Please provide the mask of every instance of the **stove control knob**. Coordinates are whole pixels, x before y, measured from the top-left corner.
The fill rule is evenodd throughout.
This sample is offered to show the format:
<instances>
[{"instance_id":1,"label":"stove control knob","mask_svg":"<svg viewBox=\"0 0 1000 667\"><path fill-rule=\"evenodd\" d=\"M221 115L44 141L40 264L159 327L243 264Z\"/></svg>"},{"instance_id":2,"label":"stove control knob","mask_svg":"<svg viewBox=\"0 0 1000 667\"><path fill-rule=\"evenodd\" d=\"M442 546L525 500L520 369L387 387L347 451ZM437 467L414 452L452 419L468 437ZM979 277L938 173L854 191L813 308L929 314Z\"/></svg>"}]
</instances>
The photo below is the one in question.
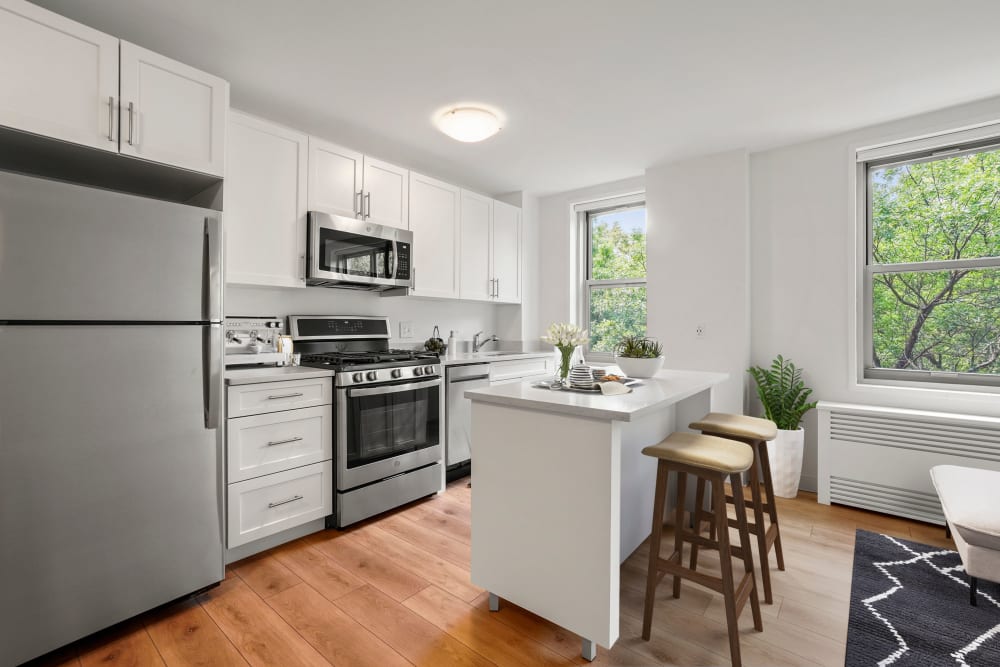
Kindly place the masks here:
<instances>
[{"instance_id":1,"label":"stove control knob","mask_svg":"<svg viewBox=\"0 0 1000 667\"><path fill-rule=\"evenodd\" d=\"M366 379L369 381L373 381L377 380L377 372L375 371L368 371L366 374Z\"/></svg>"},{"instance_id":2,"label":"stove control knob","mask_svg":"<svg viewBox=\"0 0 1000 667\"><path fill-rule=\"evenodd\" d=\"M391 373L392 378L397 379L401 377L402 375L402 370L400 369L393 369Z\"/></svg>"},{"instance_id":3,"label":"stove control knob","mask_svg":"<svg viewBox=\"0 0 1000 667\"><path fill-rule=\"evenodd\" d=\"M359 383L363 381L364 377L362 372L357 372L352 375L352 378L353 382Z\"/></svg>"},{"instance_id":4,"label":"stove control knob","mask_svg":"<svg viewBox=\"0 0 1000 667\"><path fill-rule=\"evenodd\" d=\"M414 376L419 376L423 375L423 368L421 367L415 367L413 371Z\"/></svg>"},{"instance_id":5,"label":"stove control knob","mask_svg":"<svg viewBox=\"0 0 1000 667\"><path fill-rule=\"evenodd\" d=\"M435 371L435 370L434 366L426 366L424 369L424 374L427 375L433 375Z\"/></svg>"}]
</instances>

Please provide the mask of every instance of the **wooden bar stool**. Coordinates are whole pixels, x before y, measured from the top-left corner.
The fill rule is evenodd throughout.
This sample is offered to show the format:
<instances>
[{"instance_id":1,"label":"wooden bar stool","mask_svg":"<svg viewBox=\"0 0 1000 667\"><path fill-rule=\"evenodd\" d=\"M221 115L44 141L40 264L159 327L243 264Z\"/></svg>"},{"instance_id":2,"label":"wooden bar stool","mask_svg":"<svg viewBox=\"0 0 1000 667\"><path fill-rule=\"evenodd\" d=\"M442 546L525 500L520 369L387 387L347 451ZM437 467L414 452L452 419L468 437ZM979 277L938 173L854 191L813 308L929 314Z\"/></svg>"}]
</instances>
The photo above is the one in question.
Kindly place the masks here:
<instances>
[{"instance_id":1,"label":"wooden bar stool","mask_svg":"<svg viewBox=\"0 0 1000 667\"><path fill-rule=\"evenodd\" d=\"M776 437L777 431L775 423L769 420L725 413L710 413L698 421L689 425L691 429L698 430L707 435L715 436L745 443L751 446L754 454L754 463L750 469L750 479L751 499L745 504L753 512L753 522L748 524L748 529L757 539L762 584L765 602L772 605L773 598L770 574L769 553L773 547L779 571L785 570L777 511L766 443ZM727 496L727 501L732 503L737 496L742 499L743 487L734 483L732 487L732 496ZM699 487L696 491L697 508L703 506L703 490ZM701 517L694 516L696 532L700 532ZM766 499L762 497L760 486L762 480ZM768 516L770 525L765 527L765 512ZM697 557L695 548L692 553L692 560ZM735 521L730 519L730 525L735 525Z\"/></svg>"},{"instance_id":2,"label":"wooden bar stool","mask_svg":"<svg viewBox=\"0 0 1000 667\"><path fill-rule=\"evenodd\" d=\"M747 445L724 439L691 433L672 433L660 443L643 448L642 453L658 459L642 636L647 641L650 637L655 590L661 579L668 574L673 575L673 598L680 598L681 579L687 579L723 594L728 626L732 666L741 666L738 618L749 598L755 629L759 632L763 629L753 567L752 553L742 496L735 496L740 545L730 545L726 506L725 483L728 477L736 487L740 475L750 468L754 460L753 452ZM711 484L716 538L706 538L686 530L684 518L687 474L696 475L698 487L703 489L706 482ZM677 472L676 512L674 550L668 559L660 558L660 546L669 472ZM685 542L720 551L721 578L696 571L696 559L689 569L683 566L683 546ZM736 582L733 571L732 556L741 558L745 572Z\"/></svg>"}]
</instances>

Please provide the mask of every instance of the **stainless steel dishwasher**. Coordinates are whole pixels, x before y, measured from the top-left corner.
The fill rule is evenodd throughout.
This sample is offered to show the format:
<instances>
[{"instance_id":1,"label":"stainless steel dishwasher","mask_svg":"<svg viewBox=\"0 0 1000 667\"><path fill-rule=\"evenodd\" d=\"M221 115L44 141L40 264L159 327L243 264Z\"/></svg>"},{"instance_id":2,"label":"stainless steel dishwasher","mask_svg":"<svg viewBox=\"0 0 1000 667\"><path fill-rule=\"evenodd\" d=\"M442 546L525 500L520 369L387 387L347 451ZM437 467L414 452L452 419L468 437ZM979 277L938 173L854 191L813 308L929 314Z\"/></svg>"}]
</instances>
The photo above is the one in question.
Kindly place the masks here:
<instances>
[{"instance_id":1,"label":"stainless steel dishwasher","mask_svg":"<svg viewBox=\"0 0 1000 667\"><path fill-rule=\"evenodd\" d=\"M446 443L446 463L450 479L468 474L468 469L471 465L471 401L464 397L465 390L484 388L490 385L489 363L475 363L474 364L446 366L446 400L447 404L446 415L447 432Z\"/></svg>"}]
</instances>

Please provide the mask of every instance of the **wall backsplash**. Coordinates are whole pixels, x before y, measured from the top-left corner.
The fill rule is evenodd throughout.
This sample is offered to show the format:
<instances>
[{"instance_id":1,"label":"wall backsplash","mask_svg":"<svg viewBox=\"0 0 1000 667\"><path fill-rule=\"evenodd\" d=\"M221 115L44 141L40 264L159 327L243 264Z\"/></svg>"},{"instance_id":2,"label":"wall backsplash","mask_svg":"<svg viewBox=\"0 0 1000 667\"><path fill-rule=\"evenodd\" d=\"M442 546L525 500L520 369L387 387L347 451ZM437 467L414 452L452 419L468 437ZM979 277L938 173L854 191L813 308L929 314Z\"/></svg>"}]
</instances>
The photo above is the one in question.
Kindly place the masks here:
<instances>
[{"instance_id":1,"label":"wall backsplash","mask_svg":"<svg viewBox=\"0 0 1000 667\"><path fill-rule=\"evenodd\" d=\"M330 315L380 315L389 317L393 337L392 344L406 347L419 344L430 337L434 326L439 326L442 338L447 339L450 330L454 330L457 340L469 340L479 330L491 334L497 331L498 309L511 307L478 302L408 297L380 297L376 293L317 287L293 289L227 285L225 296L225 311L227 315L240 316L272 315L282 317L307 314ZM399 321L413 322L413 339L399 339ZM505 332L499 332L502 341Z\"/></svg>"}]
</instances>

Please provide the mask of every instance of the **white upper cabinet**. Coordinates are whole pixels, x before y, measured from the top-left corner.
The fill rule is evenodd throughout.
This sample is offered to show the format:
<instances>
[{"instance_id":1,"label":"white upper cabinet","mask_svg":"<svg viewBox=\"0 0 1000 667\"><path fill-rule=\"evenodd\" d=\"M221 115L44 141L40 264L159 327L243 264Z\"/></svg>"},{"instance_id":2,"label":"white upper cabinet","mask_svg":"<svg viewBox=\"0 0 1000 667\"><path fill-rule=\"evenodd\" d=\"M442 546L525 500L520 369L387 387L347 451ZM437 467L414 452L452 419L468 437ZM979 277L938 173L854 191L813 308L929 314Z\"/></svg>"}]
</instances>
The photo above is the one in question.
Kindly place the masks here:
<instances>
[{"instance_id":1,"label":"white upper cabinet","mask_svg":"<svg viewBox=\"0 0 1000 667\"><path fill-rule=\"evenodd\" d=\"M226 270L228 283L294 287L305 287L306 200L308 151L309 141L307 135L233 111L229 115L228 164L225 184Z\"/></svg>"},{"instance_id":2,"label":"white upper cabinet","mask_svg":"<svg viewBox=\"0 0 1000 667\"><path fill-rule=\"evenodd\" d=\"M0 125L113 152L118 152L118 119L119 40L22 0L0 0Z\"/></svg>"},{"instance_id":3,"label":"white upper cabinet","mask_svg":"<svg viewBox=\"0 0 1000 667\"><path fill-rule=\"evenodd\" d=\"M503 202L495 201L493 213L492 244L493 290L495 299L502 302L521 303L521 209Z\"/></svg>"},{"instance_id":4,"label":"white upper cabinet","mask_svg":"<svg viewBox=\"0 0 1000 667\"><path fill-rule=\"evenodd\" d=\"M409 223L415 239L412 264L414 277L414 285L411 293L418 296L449 297L458 298L460 291L459 217L461 190L457 187L410 171L409 178Z\"/></svg>"},{"instance_id":5,"label":"white upper cabinet","mask_svg":"<svg viewBox=\"0 0 1000 667\"><path fill-rule=\"evenodd\" d=\"M475 193L461 190L461 237L460 252L461 275L460 294L462 299L493 300L493 289L491 259L491 232L494 200ZM414 241L415 246L421 242L415 236Z\"/></svg>"},{"instance_id":6,"label":"white upper cabinet","mask_svg":"<svg viewBox=\"0 0 1000 667\"><path fill-rule=\"evenodd\" d=\"M363 193L363 154L313 137L309 137L309 164L308 209L346 216L355 217L359 216Z\"/></svg>"},{"instance_id":7,"label":"white upper cabinet","mask_svg":"<svg viewBox=\"0 0 1000 667\"><path fill-rule=\"evenodd\" d=\"M407 229L409 222L409 173L406 169L365 156L363 170L364 191L363 200L364 219L372 223Z\"/></svg>"},{"instance_id":8,"label":"white upper cabinet","mask_svg":"<svg viewBox=\"0 0 1000 667\"><path fill-rule=\"evenodd\" d=\"M228 82L127 42L121 41L121 152L128 155L219 176L224 173L226 116L228 109Z\"/></svg>"}]
</instances>

